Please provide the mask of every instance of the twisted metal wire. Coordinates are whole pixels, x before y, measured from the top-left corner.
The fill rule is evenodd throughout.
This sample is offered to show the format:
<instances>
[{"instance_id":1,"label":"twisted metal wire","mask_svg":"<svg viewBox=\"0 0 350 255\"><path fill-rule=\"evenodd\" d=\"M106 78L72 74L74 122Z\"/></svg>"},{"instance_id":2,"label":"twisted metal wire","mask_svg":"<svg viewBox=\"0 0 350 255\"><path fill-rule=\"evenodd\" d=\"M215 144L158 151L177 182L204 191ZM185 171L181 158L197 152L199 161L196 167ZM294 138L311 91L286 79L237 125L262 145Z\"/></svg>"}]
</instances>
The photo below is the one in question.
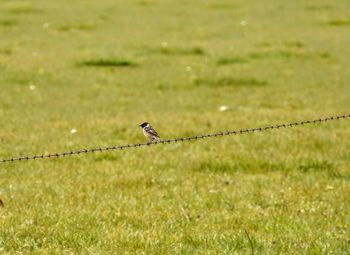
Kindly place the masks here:
<instances>
[{"instance_id":1,"label":"twisted metal wire","mask_svg":"<svg viewBox=\"0 0 350 255\"><path fill-rule=\"evenodd\" d=\"M331 121L350 118L350 114L341 115L333 116L311 120L307 120L289 123L272 125L254 128L220 132L200 135L189 137L182 137L144 143L129 144L117 146L104 147L88 149L84 149L59 153L44 154L29 156L5 159L0 159L0 163L8 163L18 161L25 161L48 158L57 158L76 155L108 151L121 150L133 148L138 148L152 145L161 144L166 144L203 139L214 137L221 137L231 135L243 135L241 134L260 132L276 129L287 128L312 124L317 124L329 121Z\"/></svg>"}]
</instances>

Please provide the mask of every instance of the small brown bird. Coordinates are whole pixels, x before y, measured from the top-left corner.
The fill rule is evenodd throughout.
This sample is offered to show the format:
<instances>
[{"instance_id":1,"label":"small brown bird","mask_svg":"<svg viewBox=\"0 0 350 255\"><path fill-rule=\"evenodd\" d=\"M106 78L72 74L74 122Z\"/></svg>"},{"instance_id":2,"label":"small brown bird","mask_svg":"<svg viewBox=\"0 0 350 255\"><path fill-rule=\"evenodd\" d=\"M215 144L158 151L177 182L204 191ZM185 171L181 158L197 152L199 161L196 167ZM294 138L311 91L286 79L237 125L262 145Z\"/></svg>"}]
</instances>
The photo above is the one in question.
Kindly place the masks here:
<instances>
[{"instance_id":1,"label":"small brown bird","mask_svg":"<svg viewBox=\"0 0 350 255\"><path fill-rule=\"evenodd\" d=\"M155 130L148 122L145 122L140 125L140 126L143 130L143 134L146 135L144 136L150 139L149 142L153 142L154 140L159 141L161 140L158 134Z\"/></svg>"}]
</instances>

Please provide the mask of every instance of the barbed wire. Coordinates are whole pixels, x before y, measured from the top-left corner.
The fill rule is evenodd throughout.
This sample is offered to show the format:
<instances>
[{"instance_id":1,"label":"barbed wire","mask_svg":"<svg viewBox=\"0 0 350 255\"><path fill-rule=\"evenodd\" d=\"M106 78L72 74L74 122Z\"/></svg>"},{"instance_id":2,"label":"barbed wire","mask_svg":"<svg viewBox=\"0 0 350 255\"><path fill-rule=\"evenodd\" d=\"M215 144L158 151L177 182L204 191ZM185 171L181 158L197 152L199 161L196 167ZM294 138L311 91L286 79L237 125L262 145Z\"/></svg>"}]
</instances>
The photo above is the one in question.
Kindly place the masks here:
<instances>
[{"instance_id":1,"label":"barbed wire","mask_svg":"<svg viewBox=\"0 0 350 255\"><path fill-rule=\"evenodd\" d=\"M350 118L350 114L343 114L345 115L340 115L321 118L311 120L307 120L282 124L278 124L260 127L254 128L220 132L194 136L188 137L180 137L171 139L167 139L145 143L128 144L124 145L86 149L76 150L59 153L42 154L38 155L27 156L14 158L5 159L1 159L0 163L7 163L19 161L25 161L48 158L57 158L90 153L109 151L129 149L132 148L138 148L152 145L163 144L167 144L181 142L190 141L215 137L221 137L231 135L238 135L245 134L249 133L262 132L275 129L288 128L305 125L322 123L324 122Z\"/></svg>"}]
</instances>

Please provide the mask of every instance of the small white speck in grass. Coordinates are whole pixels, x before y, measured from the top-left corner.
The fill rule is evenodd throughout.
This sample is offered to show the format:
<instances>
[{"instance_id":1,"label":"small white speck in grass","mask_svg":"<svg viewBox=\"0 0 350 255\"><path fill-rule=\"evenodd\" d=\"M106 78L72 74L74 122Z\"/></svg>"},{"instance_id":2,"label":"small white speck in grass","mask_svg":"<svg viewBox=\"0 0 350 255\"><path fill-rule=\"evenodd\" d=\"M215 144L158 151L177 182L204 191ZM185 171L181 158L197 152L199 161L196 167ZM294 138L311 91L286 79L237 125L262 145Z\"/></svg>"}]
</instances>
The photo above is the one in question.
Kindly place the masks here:
<instances>
[{"instance_id":1,"label":"small white speck in grass","mask_svg":"<svg viewBox=\"0 0 350 255\"><path fill-rule=\"evenodd\" d=\"M219 107L219 111L222 112L224 112L228 110L230 108L228 106L224 105L223 105Z\"/></svg>"},{"instance_id":2,"label":"small white speck in grass","mask_svg":"<svg viewBox=\"0 0 350 255\"><path fill-rule=\"evenodd\" d=\"M50 24L46 22L42 25L44 29L48 29L50 25Z\"/></svg>"},{"instance_id":3,"label":"small white speck in grass","mask_svg":"<svg viewBox=\"0 0 350 255\"><path fill-rule=\"evenodd\" d=\"M77 129L73 128L74 129L71 129L70 133L73 134L77 133Z\"/></svg>"},{"instance_id":4,"label":"small white speck in grass","mask_svg":"<svg viewBox=\"0 0 350 255\"><path fill-rule=\"evenodd\" d=\"M326 190L333 190L335 188L333 186L329 185L327 185L326 188Z\"/></svg>"},{"instance_id":5,"label":"small white speck in grass","mask_svg":"<svg viewBox=\"0 0 350 255\"><path fill-rule=\"evenodd\" d=\"M168 43L165 41L164 41L161 43L161 47L164 48L168 47Z\"/></svg>"},{"instance_id":6,"label":"small white speck in grass","mask_svg":"<svg viewBox=\"0 0 350 255\"><path fill-rule=\"evenodd\" d=\"M36 86L32 84L30 84L29 87L30 90L33 91L36 89Z\"/></svg>"},{"instance_id":7,"label":"small white speck in grass","mask_svg":"<svg viewBox=\"0 0 350 255\"><path fill-rule=\"evenodd\" d=\"M33 219L26 219L25 222L26 225L32 225L34 223Z\"/></svg>"},{"instance_id":8,"label":"small white speck in grass","mask_svg":"<svg viewBox=\"0 0 350 255\"><path fill-rule=\"evenodd\" d=\"M186 66L186 68L185 68L187 72L188 72L192 71L192 67L190 66Z\"/></svg>"},{"instance_id":9,"label":"small white speck in grass","mask_svg":"<svg viewBox=\"0 0 350 255\"><path fill-rule=\"evenodd\" d=\"M246 20L242 20L240 23L241 26L247 26L247 21Z\"/></svg>"},{"instance_id":10,"label":"small white speck in grass","mask_svg":"<svg viewBox=\"0 0 350 255\"><path fill-rule=\"evenodd\" d=\"M32 57L37 57L38 53L39 52L34 52L36 51L32 52Z\"/></svg>"}]
</instances>

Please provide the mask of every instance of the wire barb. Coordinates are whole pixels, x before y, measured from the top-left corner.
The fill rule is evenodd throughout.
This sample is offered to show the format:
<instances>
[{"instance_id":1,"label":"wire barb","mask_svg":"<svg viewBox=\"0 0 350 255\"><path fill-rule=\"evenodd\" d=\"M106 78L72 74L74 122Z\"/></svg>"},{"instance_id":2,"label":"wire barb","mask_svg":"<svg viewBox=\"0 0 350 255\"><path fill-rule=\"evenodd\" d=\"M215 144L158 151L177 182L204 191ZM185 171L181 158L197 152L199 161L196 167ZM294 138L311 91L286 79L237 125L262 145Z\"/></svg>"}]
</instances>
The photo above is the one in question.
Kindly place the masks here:
<instances>
[{"instance_id":1,"label":"wire barb","mask_svg":"<svg viewBox=\"0 0 350 255\"><path fill-rule=\"evenodd\" d=\"M267 126L248 129L244 129L229 131L223 131L215 133L206 134L193 136L189 137L182 137L151 142L145 143L128 144L119 146L102 147L89 149L84 149L73 151L69 151L60 153L44 154L29 156L5 159L0 159L0 163L8 163L18 161L25 161L48 158L57 158L83 154L93 153L100 152L116 150L122 150L132 148L136 148L145 147L150 145L165 144L203 139L214 137L220 137L232 135L239 135L247 133L251 133L262 132L275 129L279 129L292 127L301 126L312 124L319 124L325 122L344 119L350 118L350 114L343 114L345 115L330 116L330 117L314 119L315 120L308 120Z\"/></svg>"}]
</instances>

